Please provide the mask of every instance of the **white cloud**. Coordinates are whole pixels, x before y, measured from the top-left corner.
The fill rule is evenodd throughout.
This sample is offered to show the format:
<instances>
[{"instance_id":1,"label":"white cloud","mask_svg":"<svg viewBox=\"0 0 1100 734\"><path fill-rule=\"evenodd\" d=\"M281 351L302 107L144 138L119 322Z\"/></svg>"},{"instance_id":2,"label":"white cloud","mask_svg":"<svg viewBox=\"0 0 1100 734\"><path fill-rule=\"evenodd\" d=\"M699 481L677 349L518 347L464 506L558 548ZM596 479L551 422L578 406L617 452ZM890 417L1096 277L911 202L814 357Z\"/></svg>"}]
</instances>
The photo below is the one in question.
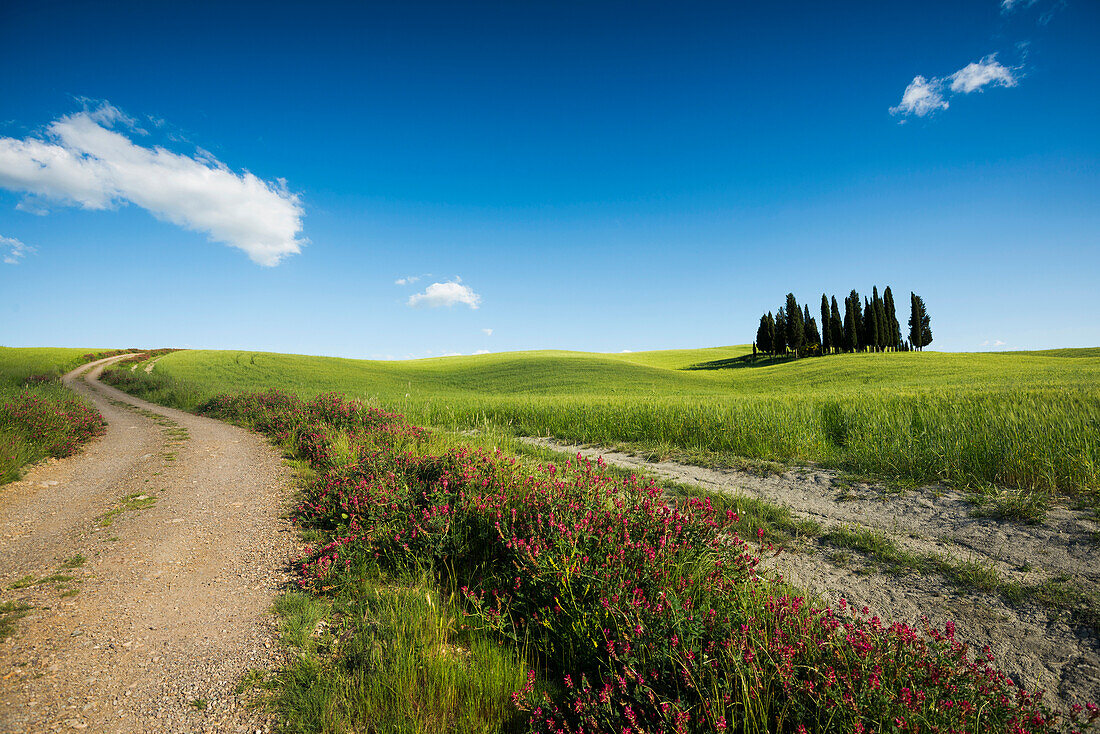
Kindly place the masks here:
<instances>
[{"instance_id":1,"label":"white cloud","mask_svg":"<svg viewBox=\"0 0 1100 734\"><path fill-rule=\"evenodd\" d=\"M473 355L480 355L489 354L491 350L484 349L480 349L473 352Z\"/></svg>"},{"instance_id":2,"label":"white cloud","mask_svg":"<svg viewBox=\"0 0 1100 734\"><path fill-rule=\"evenodd\" d=\"M980 346L985 347L996 347L1005 346L1006 342L1002 340L990 340L986 339L988 340L983 341Z\"/></svg>"},{"instance_id":3,"label":"white cloud","mask_svg":"<svg viewBox=\"0 0 1100 734\"><path fill-rule=\"evenodd\" d=\"M1002 0L1001 5L1003 12L1010 12L1018 8L1025 7L1029 7L1037 2L1037 0Z\"/></svg>"},{"instance_id":4,"label":"white cloud","mask_svg":"<svg viewBox=\"0 0 1100 734\"><path fill-rule=\"evenodd\" d=\"M628 349L625 349L621 350L621 353L632 353L633 350Z\"/></svg>"},{"instance_id":5,"label":"white cloud","mask_svg":"<svg viewBox=\"0 0 1100 734\"><path fill-rule=\"evenodd\" d=\"M420 280L421 276L408 276L406 277L399 278L395 281L395 285L401 286L414 283L419 280Z\"/></svg>"},{"instance_id":6,"label":"white cloud","mask_svg":"<svg viewBox=\"0 0 1100 734\"><path fill-rule=\"evenodd\" d=\"M937 111L948 108L949 104L945 96L945 87L953 94L968 94L989 85L1009 87L1015 87L1018 82L1012 70L996 61L996 54L991 54L976 62L972 62L949 76L942 78L935 77L928 79L918 74L905 89L900 105L890 108L890 114L897 115L924 117Z\"/></svg>"},{"instance_id":7,"label":"white cloud","mask_svg":"<svg viewBox=\"0 0 1100 734\"><path fill-rule=\"evenodd\" d=\"M462 353L458 352L445 352L439 356L444 357L453 357L462 356Z\"/></svg>"},{"instance_id":8,"label":"white cloud","mask_svg":"<svg viewBox=\"0 0 1100 734\"><path fill-rule=\"evenodd\" d=\"M450 307L456 304L466 304L472 309L478 309L482 298L466 285L461 284L461 279L456 277L455 280L442 283L434 283L427 287L424 292L412 295L407 302L409 307L425 306L434 308L444 306Z\"/></svg>"},{"instance_id":9,"label":"white cloud","mask_svg":"<svg viewBox=\"0 0 1100 734\"><path fill-rule=\"evenodd\" d=\"M491 328L483 328L482 331L484 333L488 336L492 336L494 330Z\"/></svg>"},{"instance_id":10,"label":"white cloud","mask_svg":"<svg viewBox=\"0 0 1100 734\"><path fill-rule=\"evenodd\" d=\"M194 157L177 154L160 147L143 147L112 128L121 125L138 134L132 119L105 102L96 108L64 116L49 125L45 138L0 138L0 187L29 194L20 209L44 214L46 201L97 211L131 203L144 208L157 217L187 229L206 233L211 240L241 249L257 264L275 266L286 256L300 253L303 210L298 196L289 191L283 179L268 183L248 172L237 174L204 150Z\"/></svg>"},{"instance_id":11,"label":"white cloud","mask_svg":"<svg viewBox=\"0 0 1100 734\"><path fill-rule=\"evenodd\" d=\"M15 265L19 264L20 260L28 254L35 252L35 248L25 244L18 239L0 236L0 253L5 264Z\"/></svg>"},{"instance_id":12,"label":"white cloud","mask_svg":"<svg viewBox=\"0 0 1100 734\"><path fill-rule=\"evenodd\" d=\"M917 115L919 118L941 109L947 109L949 105L942 95L942 81L937 79L926 80L923 76L917 75L906 88L899 106L890 107L891 114Z\"/></svg>"},{"instance_id":13,"label":"white cloud","mask_svg":"<svg viewBox=\"0 0 1100 734\"><path fill-rule=\"evenodd\" d=\"M996 61L996 55L992 54L977 62L972 62L951 76L951 83L950 87L952 92L968 94L975 91L979 91L986 85L1013 87L1018 83L1009 69Z\"/></svg>"}]
</instances>

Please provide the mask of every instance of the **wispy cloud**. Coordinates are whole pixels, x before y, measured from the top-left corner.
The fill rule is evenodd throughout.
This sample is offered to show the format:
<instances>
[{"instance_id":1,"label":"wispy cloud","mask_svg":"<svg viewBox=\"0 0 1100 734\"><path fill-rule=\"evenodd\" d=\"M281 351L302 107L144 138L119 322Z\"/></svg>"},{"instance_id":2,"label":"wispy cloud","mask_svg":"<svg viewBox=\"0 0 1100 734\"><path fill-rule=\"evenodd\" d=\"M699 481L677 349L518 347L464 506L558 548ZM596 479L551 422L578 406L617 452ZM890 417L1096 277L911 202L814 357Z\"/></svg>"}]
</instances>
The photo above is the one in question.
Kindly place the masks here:
<instances>
[{"instance_id":1,"label":"wispy cloud","mask_svg":"<svg viewBox=\"0 0 1100 734\"><path fill-rule=\"evenodd\" d=\"M299 197L289 191L283 178L269 183L246 171L237 174L204 150L192 158L157 147L138 146L128 135L143 135L134 120L107 103L62 117L50 124L44 136L21 139L0 137L0 187L29 194L19 208L42 214L50 203L101 211L132 203L173 224L207 234L210 239L242 250L257 264L275 266L286 256L299 253L306 241L301 237L303 210Z\"/></svg>"},{"instance_id":2,"label":"wispy cloud","mask_svg":"<svg viewBox=\"0 0 1100 734\"><path fill-rule=\"evenodd\" d=\"M479 355L490 354L490 350L486 349L480 349L475 351L471 354L475 355Z\"/></svg>"},{"instance_id":3,"label":"wispy cloud","mask_svg":"<svg viewBox=\"0 0 1100 734\"><path fill-rule=\"evenodd\" d=\"M483 327L482 332L486 334L486 336L492 336L494 329L490 328L484 328Z\"/></svg>"},{"instance_id":4,"label":"wispy cloud","mask_svg":"<svg viewBox=\"0 0 1100 734\"><path fill-rule=\"evenodd\" d=\"M411 307L425 306L434 308L445 306L449 307L458 304L464 304L473 309L478 309L482 298L469 287L461 283L461 279L456 277L454 280L441 283L434 283L428 286L424 292L411 295L406 304Z\"/></svg>"},{"instance_id":5,"label":"wispy cloud","mask_svg":"<svg viewBox=\"0 0 1100 734\"><path fill-rule=\"evenodd\" d=\"M948 108L949 104L944 98L942 92L942 81L934 78L929 80L918 74L905 89L900 105L890 108L891 114L915 115L919 117L923 117L938 110Z\"/></svg>"},{"instance_id":6,"label":"wispy cloud","mask_svg":"<svg viewBox=\"0 0 1100 734\"><path fill-rule=\"evenodd\" d=\"M1005 346L1006 342L1000 339L992 340L988 340L983 341L980 346L985 347L996 347Z\"/></svg>"},{"instance_id":7,"label":"wispy cloud","mask_svg":"<svg viewBox=\"0 0 1100 734\"><path fill-rule=\"evenodd\" d=\"M969 94L990 85L995 86L1014 87L1018 83L1011 70L996 61L996 54L992 54L976 62L972 62L952 75L950 79L950 88L952 92Z\"/></svg>"},{"instance_id":8,"label":"wispy cloud","mask_svg":"<svg viewBox=\"0 0 1100 734\"><path fill-rule=\"evenodd\" d=\"M891 114L896 115L924 117L950 106L944 94L969 94L989 86L1014 87L1019 83L1013 69L1006 67L996 60L996 54L991 54L976 62L972 62L947 77L927 79L920 75L916 76L905 89L900 104L890 108Z\"/></svg>"},{"instance_id":9,"label":"wispy cloud","mask_svg":"<svg viewBox=\"0 0 1100 734\"><path fill-rule=\"evenodd\" d=\"M18 239L0 236L0 253L2 253L2 259L5 264L16 265L28 254L35 252L35 248L25 244Z\"/></svg>"},{"instance_id":10,"label":"wispy cloud","mask_svg":"<svg viewBox=\"0 0 1100 734\"><path fill-rule=\"evenodd\" d=\"M395 285L402 286L414 283L421 279L422 276L416 275L418 276L410 276L399 278L394 281Z\"/></svg>"},{"instance_id":11,"label":"wispy cloud","mask_svg":"<svg viewBox=\"0 0 1100 734\"><path fill-rule=\"evenodd\" d=\"M1001 5L1003 12L1011 12L1017 9L1028 7L1035 4L1038 0L1002 0Z\"/></svg>"}]
</instances>

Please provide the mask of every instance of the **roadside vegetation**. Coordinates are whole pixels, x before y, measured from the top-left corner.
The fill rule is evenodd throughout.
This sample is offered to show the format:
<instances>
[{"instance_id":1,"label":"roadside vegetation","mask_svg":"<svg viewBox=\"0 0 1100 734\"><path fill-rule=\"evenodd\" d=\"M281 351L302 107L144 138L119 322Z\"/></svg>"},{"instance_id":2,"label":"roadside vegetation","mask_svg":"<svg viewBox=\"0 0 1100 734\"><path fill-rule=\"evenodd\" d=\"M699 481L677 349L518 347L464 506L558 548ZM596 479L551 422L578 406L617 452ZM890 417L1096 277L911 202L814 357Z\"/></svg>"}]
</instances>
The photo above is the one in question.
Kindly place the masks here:
<instances>
[{"instance_id":1,"label":"roadside vegetation","mask_svg":"<svg viewBox=\"0 0 1100 734\"><path fill-rule=\"evenodd\" d=\"M83 444L104 431L105 424L100 414L60 383L61 375L80 364L116 354L120 352L89 352L77 349L17 349L0 347L0 485L18 479L24 466L50 457L59 458L71 455Z\"/></svg>"},{"instance_id":2,"label":"roadside vegetation","mask_svg":"<svg viewBox=\"0 0 1100 734\"><path fill-rule=\"evenodd\" d=\"M1036 732L1089 730L1097 718L1096 706L1076 707L1067 721L1044 707L1039 693L1021 690L995 669L991 656L957 642L955 629L913 628L872 617L867 610L826 607L757 571L758 555L771 549L762 531L745 539L736 511L714 506L706 496L667 497L653 484L615 474L579 458L552 465L511 457L469 438L427 432L397 416L333 394L307 400L273 391L209 398L197 410L265 432L295 459L303 485L294 517L311 542L298 568L298 590L279 601L284 643L294 650L289 667L265 684L289 731L300 731L757 732L951 731Z\"/></svg>"},{"instance_id":3,"label":"roadside vegetation","mask_svg":"<svg viewBox=\"0 0 1100 734\"><path fill-rule=\"evenodd\" d=\"M334 389L406 415L419 424L459 431L494 427L512 435L543 435L710 466L749 467L816 464L903 485L942 481L973 492L988 512L1027 521L1040 520L1050 502L1064 499L1093 505L1100 494L1100 349L1057 350L1049 352L976 354L897 352L838 354L826 360L753 360L750 346L624 354L533 352L395 362L381 362L260 353L187 351L164 356L152 374L122 370L107 373L111 380L156 401L190 410L214 394L279 388L307 398Z\"/></svg>"}]
</instances>

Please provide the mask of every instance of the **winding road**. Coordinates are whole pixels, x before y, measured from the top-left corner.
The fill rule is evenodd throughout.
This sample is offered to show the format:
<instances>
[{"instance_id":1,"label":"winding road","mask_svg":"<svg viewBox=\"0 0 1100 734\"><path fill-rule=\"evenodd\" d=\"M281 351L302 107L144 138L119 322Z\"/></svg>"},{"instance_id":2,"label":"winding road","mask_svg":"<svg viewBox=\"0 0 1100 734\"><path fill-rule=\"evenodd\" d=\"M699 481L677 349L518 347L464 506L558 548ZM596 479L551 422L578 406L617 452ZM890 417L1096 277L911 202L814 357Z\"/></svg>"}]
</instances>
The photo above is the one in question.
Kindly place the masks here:
<instances>
[{"instance_id":1,"label":"winding road","mask_svg":"<svg viewBox=\"0 0 1100 734\"><path fill-rule=\"evenodd\" d=\"M220 422L147 403L97 381L101 371L117 357L86 365L65 376L64 382L94 404L108 421L107 433L76 456L35 466L21 481L0 487L0 602L20 602L34 607L16 623L16 633L0 645L0 732L252 732L269 730L269 723L234 690L251 669L270 669L279 663L270 605L287 580L295 540L284 514L291 480L277 452L258 435Z\"/></svg>"}]
</instances>

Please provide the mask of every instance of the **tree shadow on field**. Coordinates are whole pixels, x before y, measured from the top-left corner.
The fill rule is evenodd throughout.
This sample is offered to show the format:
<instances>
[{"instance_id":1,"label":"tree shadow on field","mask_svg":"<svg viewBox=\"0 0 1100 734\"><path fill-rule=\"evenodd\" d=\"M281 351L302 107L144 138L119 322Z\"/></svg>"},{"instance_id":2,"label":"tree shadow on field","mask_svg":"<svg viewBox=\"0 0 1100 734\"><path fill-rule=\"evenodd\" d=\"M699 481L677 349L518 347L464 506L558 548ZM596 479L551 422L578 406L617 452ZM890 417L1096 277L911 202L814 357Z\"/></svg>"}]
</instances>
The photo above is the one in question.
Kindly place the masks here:
<instances>
[{"instance_id":1,"label":"tree shadow on field","mask_svg":"<svg viewBox=\"0 0 1100 734\"><path fill-rule=\"evenodd\" d=\"M763 367L795 361L794 355L778 357L759 355L755 357L751 354L737 357L698 363L681 368L685 370L713 370L750 368Z\"/></svg>"}]
</instances>

